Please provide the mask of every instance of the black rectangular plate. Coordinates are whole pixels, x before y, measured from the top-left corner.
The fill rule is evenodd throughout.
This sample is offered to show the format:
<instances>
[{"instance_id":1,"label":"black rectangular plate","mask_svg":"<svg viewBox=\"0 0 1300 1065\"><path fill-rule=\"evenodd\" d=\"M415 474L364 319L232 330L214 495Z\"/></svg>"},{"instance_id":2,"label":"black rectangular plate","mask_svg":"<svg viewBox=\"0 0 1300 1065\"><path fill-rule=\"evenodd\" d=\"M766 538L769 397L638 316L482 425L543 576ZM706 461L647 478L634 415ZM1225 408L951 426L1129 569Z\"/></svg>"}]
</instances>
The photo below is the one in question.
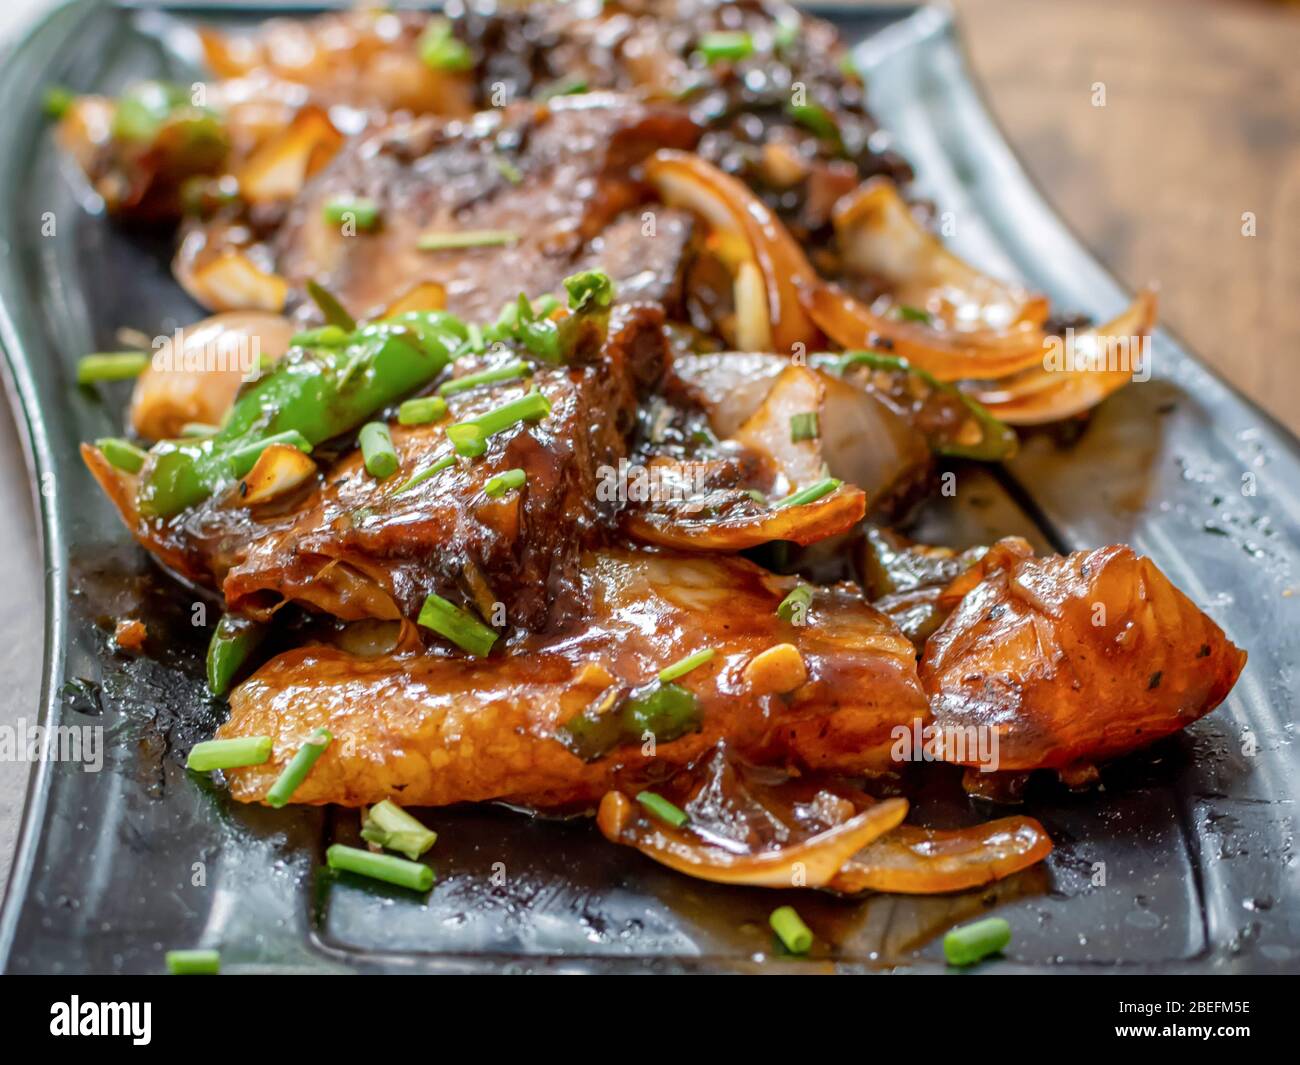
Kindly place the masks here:
<instances>
[{"instance_id":1,"label":"black rectangular plate","mask_svg":"<svg viewBox=\"0 0 1300 1065\"><path fill-rule=\"evenodd\" d=\"M221 718L199 679L205 631L193 623L200 597L165 580L133 545L77 458L77 443L120 429L126 386L97 396L74 385L77 356L109 345L121 325L156 335L201 315L168 275L169 236L142 236L110 225L72 168L54 149L40 106L47 86L113 92L137 77L196 78L180 31L197 18L222 24L266 15L255 8L179 5L145 10L82 2L53 13L7 61L0 83L0 333L30 450L44 531L48 609L42 723L103 726L109 756L98 774L64 761L36 767L0 929L0 956L8 972L159 971L162 950L189 945L220 946L226 971L932 971L942 968L937 932L997 905L1016 931L1003 971L1294 971L1300 968L1300 895L1294 841L1300 771L1294 741L1300 634L1300 450L1294 440L1161 332L1154 342L1155 377L1112 398L1071 448L1035 436L1006 472L960 467L958 501L926 515L920 533L965 545L1016 532L1059 551L1125 540L1150 556L1251 654L1248 668L1228 702L1186 733L1108 768L1103 793L1077 797L1047 788L1028 805L1058 843L1050 861L985 891L931 898L880 896L858 901L717 887L673 875L632 851L607 845L589 823L542 822L493 808L426 811L438 833L438 883L428 899L320 874L321 851L330 840L356 841L355 812L245 808L185 772L180 753ZM996 273L1022 278L1062 307L1108 318L1128 299L1051 213L1015 161L972 88L949 15L937 8L828 9L858 47L877 115L919 171L918 189L956 219L955 248ZM810 960L777 956L765 924L768 911L793 900L819 937ZM952 774L930 767L941 786L919 805L933 823L964 823L990 816L957 795ZM111 652L106 620L130 610L147 618L158 645L136 660Z\"/></svg>"}]
</instances>

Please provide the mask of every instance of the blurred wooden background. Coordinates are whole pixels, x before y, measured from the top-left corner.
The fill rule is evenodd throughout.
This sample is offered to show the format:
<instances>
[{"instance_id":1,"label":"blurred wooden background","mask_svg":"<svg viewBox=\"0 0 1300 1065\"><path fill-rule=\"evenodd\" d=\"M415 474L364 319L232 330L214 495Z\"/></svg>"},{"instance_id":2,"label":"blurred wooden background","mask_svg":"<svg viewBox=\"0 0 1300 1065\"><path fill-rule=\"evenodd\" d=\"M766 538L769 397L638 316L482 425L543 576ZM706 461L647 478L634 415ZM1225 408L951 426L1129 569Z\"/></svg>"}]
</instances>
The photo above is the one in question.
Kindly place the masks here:
<instances>
[{"instance_id":1,"label":"blurred wooden background","mask_svg":"<svg viewBox=\"0 0 1300 1065\"><path fill-rule=\"evenodd\" d=\"M1162 320L1197 353L1294 432L1300 435L1300 4L1235 0L955 0L973 69L1001 126L1051 203L1099 258L1129 287L1160 282ZM1253 213L1256 236L1244 236L1242 215ZM1093 85L1105 86L1105 107L1093 106Z\"/></svg>"}]
</instances>

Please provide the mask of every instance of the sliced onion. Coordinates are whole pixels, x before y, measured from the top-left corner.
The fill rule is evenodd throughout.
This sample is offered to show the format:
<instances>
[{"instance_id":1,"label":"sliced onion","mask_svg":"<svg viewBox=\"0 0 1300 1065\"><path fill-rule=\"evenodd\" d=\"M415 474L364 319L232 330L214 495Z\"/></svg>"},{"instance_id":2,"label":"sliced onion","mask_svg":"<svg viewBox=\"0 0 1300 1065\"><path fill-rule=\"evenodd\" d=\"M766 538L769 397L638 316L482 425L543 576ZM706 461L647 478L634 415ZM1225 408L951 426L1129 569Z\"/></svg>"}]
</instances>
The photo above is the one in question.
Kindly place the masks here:
<instances>
[{"instance_id":1,"label":"sliced onion","mask_svg":"<svg viewBox=\"0 0 1300 1065\"><path fill-rule=\"evenodd\" d=\"M342 145L343 138L322 109L308 106L297 113L288 127L262 144L239 169L236 174L242 198L253 204L284 202L291 200L301 191L307 180L330 160Z\"/></svg>"},{"instance_id":2,"label":"sliced onion","mask_svg":"<svg viewBox=\"0 0 1300 1065\"><path fill-rule=\"evenodd\" d=\"M890 303L925 310L947 330L964 331L989 330L1000 332L1022 322L1041 326L1050 311L1045 298L1030 294L1021 287L990 277L951 253L936 236L920 224L891 179L878 175L838 201L832 218L844 264L852 270L886 283Z\"/></svg>"},{"instance_id":3,"label":"sliced onion","mask_svg":"<svg viewBox=\"0 0 1300 1065\"><path fill-rule=\"evenodd\" d=\"M907 360L913 366L931 374L942 383L966 379L997 379L1043 363L1045 338L1039 325L1023 321L1004 332L982 331L963 332L938 330L923 323L892 319L878 314L832 283L816 280L801 287L800 294L811 318L835 343L848 350L874 348Z\"/></svg>"},{"instance_id":4,"label":"sliced onion","mask_svg":"<svg viewBox=\"0 0 1300 1065\"><path fill-rule=\"evenodd\" d=\"M181 268L182 260L178 254L178 277L188 292L203 305L214 311L259 310L278 312L284 308L288 292L288 283L283 277L260 269L244 251L225 251L189 269Z\"/></svg>"},{"instance_id":5,"label":"sliced onion","mask_svg":"<svg viewBox=\"0 0 1300 1065\"><path fill-rule=\"evenodd\" d=\"M1125 311L1108 323L1095 329L1078 333L1073 337L1076 358L1100 367L1096 369L1049 368L1042 364L1009 379L972 388L970 393L997 418L1010 425L1039 425L1074 416L1089 410L1130 381L1134 369L1133 352L1151 332L1156 319L1157 301L1153 292L1144 289ZM1114 343L1126 343L1130 361L1128 366L1107 367L1107 355Z\"/></svg>"},{"instance_id":6,"label":"sliced onion","mask_svg":"<svg viewBox=\"0 0 1300 1065\"><path fill-rule=\"evenodd\" d=\"M738 854L684 829L677 829L641 813L631 800L619 792L607 792L598 808L597 825L609 841L632 846L663 865L696 878L718 883L775 888L828 886L851 856L896 826L905 818L908 807L905 799L891 799L872 805L844 822L794 844L752 854Z\"/></svg>"},{"instance_id":7,"label":"sliced onion","mask_svg":"<svg viewBox=\"0 0 1300 1065\"><path fill-rule=\"evenodd\" d=\"M816 276L804 253L769 208L742 183L693 154L667 149L658 151L646 165L647 176L666 203L692 210L702 215L714 230L722 234L728 246L748 246L747 258L761 273L772 349L784 353L793 353L801 343L805 350L817 344L818 332L800 304L796 282L810 283ZM741 283L747 318L741 327L747 331L747 338L763 336L756 299L750 291L757 287L751 275Z\"/></svg>"},{"instance_id":8,"label":"sliced onion","mask_svg":"<svg viewBox=\"0 0 1300 1065\"><path fill-rule=\"evenodd\" d=\"M260 311L237 311L218 314L185 328L180 350L171 339L135 383L130 412L131 424L142 437L154 440L177 437L187 423L220 424L241 386L256 343L256 354L274 363L284 354L296 329L291 321L279 315Z\"/></svg>"},{"instance_id":9,"label":"sliced onion","mask_svg":"<svg viewBox=\"0 0 1300 1065\"><path fill-rule=\"evenodd\" d=\"M930 894L962 891L1003 879L1044 859L1054 847L1043 827L1032 818L1018 816L1005 818L964 829L940 830L901 824L849 858L826 886L845 893L871 891L916 894Z\"/></svg>"},{"instance_id":10,"label":"sliced onion","mask_svg":"<svg viewBox=\"0 0 1300 1065\"><path fill-rule=\"evenodd\" d=\"M859 489L843 484L837 490L814 502L777 509L749 510L719 517L703 517L666 510L640 509L628 511L623 524L624 532L641 542L686 550L735 552L775 540L787 540L804 546L849 530L865 515L866 495Z\"/></svg>"},{"instance_id":11,"label":"sliced onion","mask_svg":"<svg viewBox=\"0 0 1300 1065\"><path fill-rule=\"evenodd\" d=\"M397 300L387 306L384 312L383 317L392 317L404 313L442 310L446 309L446 287L437 282L425 281L416 284Z\"/></svg>"}]
</instances>

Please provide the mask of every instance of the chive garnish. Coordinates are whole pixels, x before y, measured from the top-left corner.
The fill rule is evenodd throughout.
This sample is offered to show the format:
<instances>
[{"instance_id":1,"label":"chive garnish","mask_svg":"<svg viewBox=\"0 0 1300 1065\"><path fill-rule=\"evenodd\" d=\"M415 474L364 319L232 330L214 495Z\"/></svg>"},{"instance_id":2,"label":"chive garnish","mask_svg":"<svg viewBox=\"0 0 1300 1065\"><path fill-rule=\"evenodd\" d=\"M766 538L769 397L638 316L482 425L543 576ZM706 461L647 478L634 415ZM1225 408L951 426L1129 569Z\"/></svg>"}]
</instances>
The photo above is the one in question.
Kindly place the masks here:
<instances>
[{"instance_id":1,"label":"chive garnish","mask_svg":"<svg viewBox=\"0 0 1300 1065\"><path fill-rule=\"evenodd\" d=\"M387 423L371 422L363 426L358 436L366 471L377 479L384 480L396 472L400 464Z\"/></svg>"},{"instance_id":2,"label":"chive garnish","mask_svg":"<svg viewBox=\"0 0 1300 1065\"><path fill-rule=\"evenodd\" d=\"M548 415L551 410L550 402L539 392L535 390L475 418L454 424L447 429L447 435L459 453L468 457L476 457L485 451L487 438L524 421L535 421Z\"/></svg>"},{"instance_id":3,"label":"chive garnish","mask_svg":"<svg viewBox=\"0 0 1300 1065\"><path fill-rule=\"evenodd\" d=\"M1009 923L1003 918L991 917L986 919L952 929L944 936L943 945L945 957L949 964L956 966L965 966L973 964L992 954L999 953L1010 943L1011 929Z\"/></svg>"},{"instance_id":4,"label":"chive garnish","mask_svg":"<svg viewBox=\"0 0 1300 1065\"><path fill-rule=\"evenodd\" d=\"M272 739L268 735L204 741L197 744L192 748L187 759L186 768L198 772L229 769L263 764L269 760L272 749Z\"/></svg>"},{"instance_id":5,"label":"chive garnish","mask_svg":"<svg viewBox=\"0 0 1300 1065\"><path fill-rule=\"evenodd\" d=\"M218 975L220 967L220 954L218 950L199 949L169 950L165 955L165 962L170 975Z\"/></svg>"},{"instance_id":6,"label":"chive garnish","mask_svg":"<svg viewBox=\"0 0 1300 1065\"><path fill-rule=\"evenodd\" d=\"M428 480L439 472L454 465L456 460L455 455L448 455L434 463L425 469L414 474L395 491L394 495L401 494Z\"/></svg>"},{"instance_id":7,"label":"chive garnish","mask_svg":"<svg viewBox=\"0 0 1300 1065\"><path fill-rule=\"evenodd\" d=\"M306 282L306 290L323 314L327 324L335 326L347 333L355 332L358 323L346 310L335 296L313 279Z\"/></svg>"},{"instance_id":8,"label":"chive garnish","mask_svg":"<svg viewBox=\"0 0 1300 1065\"><path fill-rule=\"evenodd\" d=\"M351 221L359 231L371 231L378 227L380 215L379 206L374 200L364 197L338 196L327 201L323 208L323 217L327 224L340 226Z\"/></svg>"},{"instance_id":9,"label":"chive garnish","mask_svg":"<svg viewBox=\"0 0 1300 1065\"><path fill-rule=\"evenodd\" d=\"M436 843L438 835L390 800L386 799L373 806L364 814L360 836L369 843L405 854L408 859L415 861Z\"/></svg>"},{"instance_id":10,"label":"chive garnish","mask_svg":"<svg viewBox=\"0 0 1300 1065\"><path fill-rule=\"evenodd\" d=\"M494 498L502 496L508 491L522 487L526 481L526 472L520 468L515 468L489 478L484 487L485 494Z\"/></svg>"},{"instance_id":11,"label":"chive garnish","mask_svg":"<svg viewBox=\"0 0 1300 1065\"><path fill-rule=\"evenodd\" d=\"M494 165L498 172L509 182L514 185L518 185L522 183L523 179L523 175L519 168L510 161L497 155L493 160Z\"/></svg>"},{"instance_id":12,"label":"chive garnish","mask_svg":"<svg viewBox=\"0 0 1300 1065\"><path fill-rule=\"evenodd\" d=\"M638 802L652 814L674 827L682 827L689 819L687 813L655 792L643 791L636 796Z\"/></svg>"},{"instance_id":13,"label":"chive garnish","mask_svg":"<svg viewBox=\"0 0 1300 1065\"><path fill-rule=\"evenodd\" d=\"M930 324L931 320L931 315L926 310L899 303L895 308L897 315L901 320L926 324Z\"/></svg>"},{"instance_id":14,"label":"chive garnish","mask_svg":"<svg viewBox=\"0 0 1300 1065\"><path fill-rule=\"evenodd\" d=\"M220 426L199 422L186 422L181 426L180 433L181 438L200 438L213 435L220 430Z\"/></svg>"},{"instance_id":15,"label":"chive garnish","mask_svg":"<svg viewBox=\"0 0 1300 1065\"><path fill-rule=\"evenodd\" d=\"M788 114L797 122L819 138L842 148L839 128L830 112L817 103L789 104L786 109Z\"/></svg>"},{"instance_id":16,"label":"chive garnish","mask_svg":"<svg viewBox=\"0 0 1300 1065\"><path fill-rule=\"evenodd\" d=\"M331 869L345 871L426 893L432 886L435 878L433 869L425 864L383 854L374 854L369 851L334 843L327 850L327 864Z\"/></svg>"},{"instance_id":17,"label":"chive garnish","mask_svg":"<svg viewBox=\"0 0 1300 1065\"><path fill-rule=\"evenodd\" d=\"M431 593L423 604L418 619L419 624L441 635L463 649L479 657L487 657L499 635L468 612L436 594Z\"/></svg>"},{"instance_id":18,"label":"chive garnish","mask_svg":"<svg viewBox=\"0 0 1300 1065\"><path fill-rule=\"evenodd\" d=\"M782 906L771 913L769 920L770 925L787 951L793 954L806 954L813 944L813 934L792 906Z\"/></svg>"},{"instance_id":19,"label":"chive garnish","mask_svg":"<svg viewBox=\"0 0 1300 1065\"><path fill-rule=\"evenodd\" d=\"M126 440L119 438L102 438L95 441L95 445L112 466L129 473L139 473L147 456L145 451Z\"/></svg>"},{"instance_id":20,"label":"chive garnish","mask_svg":"<svg viewBox=\"0 0 1300 1065\"><path fill-rule=\"evenodd\" d=\"M790 417L791 437L792 442L798 442L817 439L819 435L819 421L817 411L796 413Z\"/></svg>"},{"instance_id":21,"label":"chive garnish","mask_svg":"<svg viewBox=\"0 0 1300 1065\"><path fill-rule=\"evenodd\" d=\"M452 395L475 388L480 385L502 382L532 373L530 366L522 361L514 361L494 368L452 379L439 386L438 391L441 396Z\"/></svg>"},{"instance_id":22,"label":"chive garnish","mask_svg":"<svg viewBox=\"0 0 1300 1065\"><path fill-rule=\"evenodd\" d=\"M285 768L267 793L266 802L274 808L280 808L287 804L331 742L334 737L326 728L319 728L314 731Z\"/></svg>"},{"instance_id":23,"label":"chive garnish","mask_svg":"<svg viewBox=\"0 0 1300 1065\"><path fill-rule=\"evenodd\" d=\"M712 660L716 654L716 649L708 648L683 658L660 671L658 675L660 681L666 683L673 681L679 678Z\"/></svg>"},{"instance_id":24,"label":"chive garnish","mask_svg":"<svg viewBox=\"0 0 1300 1065\"><path fill-rule=\"evenodd\" d=\"M407 400L400 405L398 412L398 421L400 425L406 426L431 423L439 420L447 413L448 406L445 400L438 396L425 396Z\"/></svg>"},{"instance_id":25,"label":"chive garnish","mask_svg":"<svg viewBox=\"0 0 1300 1065\"><path fill-rule=\"evenodd\" d=\"M754 47L751 34L745 31L729 31L723 30L702 34L697 43L698 52L710 63L721 61L738 61L752 54Z\"/></svg>"},{"instance_id":26,"label":"chive garnish","mask_svg":"<svg viewBox=\"0 0 1300 1065\"><path fill-rule=\"evenodd\" d=\"M472 54L467 44L453 35L451 22L447 18L438 17L430 20L418 40L417 48L421 61L431 69L452 72L462 72L472 69L474 63Z\"/></svg>"},{"instance_id":27,"label":"chive garnish","mask_svg":"<svg viewBox=\"0 0 1300 1065\"><path fill-rule=\"evenodd\" d=\"M84 385L100 382L129 380L137 377L147 369L151 361L150 352L126 352L97 353L84 356L79 361L77 369L77 383Z\"/></svg>"},{"instance_id":28,"label":"chive garnish","mask_svg":"<svg viewBox=\"0 0 1300 1065\"><path fill-rule=\"evenodd\" d=\"M806 504L816 501L838 489L842 483L838 478L825 478L772 504L773 508L781 508Z\"/></svg>"},{"instance_id":29,"label":"chive garnish","mask_svg":"<svg viewBox=\"0 0 1300 1065\"><path fill-rule=\"evenodd\" d=\"M795 621L796 617L801 617L805 619L813 597L813 589L807 585L799 584L778 605L776 613L785 622L795 624L803 624Z\"/></svg>"},{"instance_id":30,"label":"chive garnish","mask_svg":"<svg viewBox=\"0 0 1300 1065\"><path fill-rule=\"evenodd\" d=\"M467 230L456 232L432 232L423 234L418 238L417 249L424 251L432 251L503 245L515 243L519 238L517 232L506 230Z\"/></svg>"}]
</instances>

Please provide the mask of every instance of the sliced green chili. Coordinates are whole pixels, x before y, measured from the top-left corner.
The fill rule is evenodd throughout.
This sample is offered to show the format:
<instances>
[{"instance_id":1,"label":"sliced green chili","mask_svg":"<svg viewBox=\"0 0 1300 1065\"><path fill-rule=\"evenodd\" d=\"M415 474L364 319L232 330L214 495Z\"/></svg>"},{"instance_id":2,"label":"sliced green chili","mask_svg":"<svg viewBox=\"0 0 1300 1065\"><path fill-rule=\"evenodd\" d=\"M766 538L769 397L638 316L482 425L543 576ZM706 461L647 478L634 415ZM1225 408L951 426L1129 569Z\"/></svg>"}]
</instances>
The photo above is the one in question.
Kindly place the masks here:
<instances>
[{"instance_id":1,"label":"sliced green chili","mask_svg":"<svg viewBox=\"0 0 1300 1065\"><path fill-rule=\"evenodd\" d=\"M236 676L265 637L268 628L261 623L229 614L223 616L217 624L207 651L206 670L209 690L215 695L224 695Z\"/></svg>"}]
</instances>

